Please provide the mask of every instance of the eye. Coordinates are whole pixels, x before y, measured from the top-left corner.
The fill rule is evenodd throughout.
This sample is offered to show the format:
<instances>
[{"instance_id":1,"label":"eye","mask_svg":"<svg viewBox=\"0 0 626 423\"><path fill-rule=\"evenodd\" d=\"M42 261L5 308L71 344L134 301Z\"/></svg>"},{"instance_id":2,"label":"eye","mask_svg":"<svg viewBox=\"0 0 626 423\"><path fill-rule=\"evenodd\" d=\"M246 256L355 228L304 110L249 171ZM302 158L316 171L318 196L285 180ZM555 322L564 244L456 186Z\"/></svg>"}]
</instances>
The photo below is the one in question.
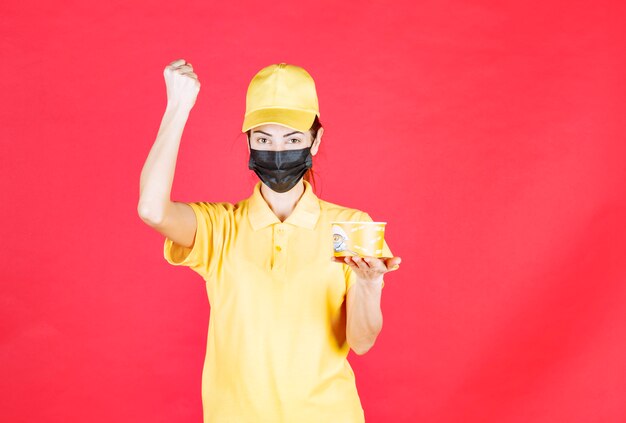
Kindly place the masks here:
<instances>
[{"instance_id":1,"label":"eye","mask_svg":"<svg viewBox=\"0 0 626 423\"><path fill-rule=\"evenodd\" d=\"M267 139L265 138L257 138L257 142L264 144L266 143Z\"/></svg>"},{"instance_id":2,"label":"eye","mask_svg":"<svg viewBox=\"0 0 626 423\"><path fill-rule=\"evenodd\" d=\"M301 140L297 138L293 138L289 141L296 141L292 143L297 143L301 142Z\"/></svg>"}]
</instances>

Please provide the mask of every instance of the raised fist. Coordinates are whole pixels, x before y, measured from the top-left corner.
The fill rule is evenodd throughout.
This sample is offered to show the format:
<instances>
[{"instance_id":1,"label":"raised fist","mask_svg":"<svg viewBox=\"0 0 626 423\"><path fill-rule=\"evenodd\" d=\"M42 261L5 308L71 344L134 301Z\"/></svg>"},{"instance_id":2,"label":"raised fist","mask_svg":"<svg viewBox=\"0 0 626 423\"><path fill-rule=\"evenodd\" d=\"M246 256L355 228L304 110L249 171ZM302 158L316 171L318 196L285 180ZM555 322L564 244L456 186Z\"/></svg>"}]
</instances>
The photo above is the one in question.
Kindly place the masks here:
<instances>
[{"instance_id":1,"label":"raised fist","mask_svg":"<svg viewBox=\"0 0 626 423\"><path fill-rule=\"evenodd\" d=\"M196 74L193 71L192 65L183 59L178 59L167 65L164 70L164 78L166 83L168 107L182 107L190 110L194 105L201 85Z\"/></svg>"}]
</instances>

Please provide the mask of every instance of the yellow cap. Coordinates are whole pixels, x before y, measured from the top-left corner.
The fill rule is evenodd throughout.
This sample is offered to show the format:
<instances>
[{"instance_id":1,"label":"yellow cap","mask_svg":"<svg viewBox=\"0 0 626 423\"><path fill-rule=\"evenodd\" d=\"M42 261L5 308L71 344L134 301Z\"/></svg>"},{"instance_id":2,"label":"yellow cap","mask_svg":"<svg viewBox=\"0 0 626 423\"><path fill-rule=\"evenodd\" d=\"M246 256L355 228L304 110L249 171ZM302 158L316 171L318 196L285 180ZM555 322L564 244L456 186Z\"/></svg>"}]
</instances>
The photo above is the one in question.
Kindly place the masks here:
<instances>
[{"instance_id":1,"label":"yellow cap","mask_svg":"<svg viewBox=\"0 0 626 423\"><path fill-rule=\"evenodd\" d=\"M263 124L273 123L286 126L304 132L309 130L316 116L320 117L318 102L314 80L308 72L301 67L282 62L278 64L273 64L262 69L254 76L249 85L246 96L246 110L241 132L245 132L251 128Z\"/></svg>"}]
</instances>

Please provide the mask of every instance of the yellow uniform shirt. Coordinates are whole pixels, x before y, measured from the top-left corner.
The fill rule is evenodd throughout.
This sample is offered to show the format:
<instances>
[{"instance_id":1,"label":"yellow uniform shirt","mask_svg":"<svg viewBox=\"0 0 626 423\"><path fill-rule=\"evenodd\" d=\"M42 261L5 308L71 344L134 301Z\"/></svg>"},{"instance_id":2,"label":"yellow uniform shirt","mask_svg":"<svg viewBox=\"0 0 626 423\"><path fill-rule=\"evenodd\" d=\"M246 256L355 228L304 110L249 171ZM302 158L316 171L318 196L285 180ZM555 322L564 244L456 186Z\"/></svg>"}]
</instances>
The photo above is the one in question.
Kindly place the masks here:
<instances>
[{"instance_id":1,"label":"yellow uniform shirt","mask_svg":"<svg viewBox=\"0 0 626 423\"><path fill-rule=\"evenodd\" d=\"M189 202L197 218L197 230L193 248L184 248L166 237L163 256L170 264L188 266L204 278L211 311L209 322L206 354L202 378L202 398L205 423L364 423L364 414L357 391L354 372L347 360L349 346L346 341L346 307L344 302L347 290L357 279L349 265L333 262L332 221L373 221L367 213L327 202L318 198L306 180L304 193L287 219L282 223L261 196L259 180L250 198L234 203ZM384 255L391 258L392 254L385 242Z\"/></svg>"}]
</instances>

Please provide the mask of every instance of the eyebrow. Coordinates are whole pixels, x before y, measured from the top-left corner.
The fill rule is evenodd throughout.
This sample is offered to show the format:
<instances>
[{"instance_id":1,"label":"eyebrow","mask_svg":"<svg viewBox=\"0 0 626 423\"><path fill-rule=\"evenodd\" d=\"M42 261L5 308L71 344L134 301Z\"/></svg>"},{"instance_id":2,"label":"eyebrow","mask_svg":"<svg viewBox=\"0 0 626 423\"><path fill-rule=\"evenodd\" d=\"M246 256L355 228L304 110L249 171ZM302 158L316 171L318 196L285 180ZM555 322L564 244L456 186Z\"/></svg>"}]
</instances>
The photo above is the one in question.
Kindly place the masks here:
<instances>
[{"instance_id":1,"label":"eyebrow","mask_svg":"<svg viewBox=\"0 0 626 423\"><path fill-rule=\"evenodd\" d=\"M295 134L303 134L303 133L299 131L295 131L284 135L282 136L285 137ZM263 131L258 130L254 130L253 133L261 133L271 137L272 135Z\"/></svg>"}]
</instances>

